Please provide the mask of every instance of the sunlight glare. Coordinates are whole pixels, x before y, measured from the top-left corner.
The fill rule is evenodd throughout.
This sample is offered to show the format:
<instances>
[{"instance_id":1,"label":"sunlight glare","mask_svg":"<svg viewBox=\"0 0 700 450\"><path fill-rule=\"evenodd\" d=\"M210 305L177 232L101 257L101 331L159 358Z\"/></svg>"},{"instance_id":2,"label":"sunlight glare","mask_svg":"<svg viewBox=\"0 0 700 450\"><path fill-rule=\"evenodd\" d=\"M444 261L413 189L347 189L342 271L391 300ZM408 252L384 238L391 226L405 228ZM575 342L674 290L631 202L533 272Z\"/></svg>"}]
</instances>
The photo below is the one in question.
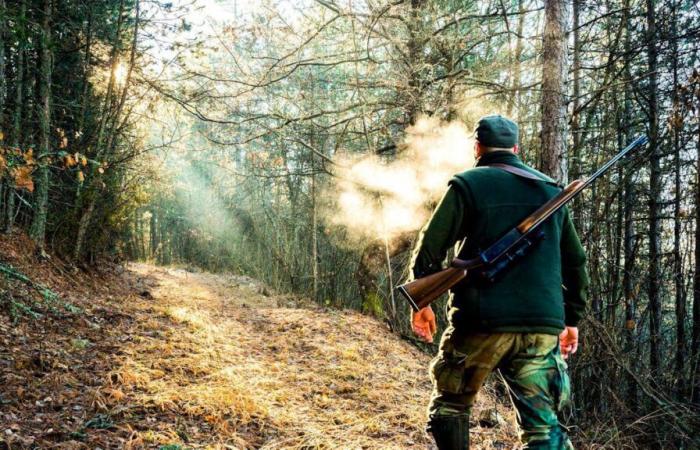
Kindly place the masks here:
<instances>
[{"instance_id":1,"label":"sunlight glare","mask_svg":"<svg viewBox=\"0 0 700 450\"><path fill-rule=\"evenodd\" d=\"M121 62L118 62L114 70L114 80L117 85L123 85L126 81L128 75L128 71L126 65Z\"/></svg>"}]
</instances>

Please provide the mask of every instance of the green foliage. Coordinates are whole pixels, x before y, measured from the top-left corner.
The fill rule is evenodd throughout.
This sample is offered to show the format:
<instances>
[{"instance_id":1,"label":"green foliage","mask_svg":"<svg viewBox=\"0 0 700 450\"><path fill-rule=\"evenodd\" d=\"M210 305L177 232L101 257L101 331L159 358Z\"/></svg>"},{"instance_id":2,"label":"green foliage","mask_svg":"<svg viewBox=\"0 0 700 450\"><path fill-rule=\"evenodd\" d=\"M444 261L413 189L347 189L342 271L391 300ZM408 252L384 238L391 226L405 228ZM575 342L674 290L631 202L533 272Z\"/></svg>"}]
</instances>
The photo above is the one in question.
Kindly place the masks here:
<instances>
[{"instance_id":1,"label":"green foliage","mask_svg":"<svg viewBox=\"0 0 700 450\"><path fill-rule=\"evenodd\" d=\"M184 447L179 444L168 444L159 447L159 450L182 450L186 447Z\"/></svg>"},{"instance_id":2,"label":"green foliage","mask_svg":"<svg viewBox=\"0 0 700 450\"><path fill-rule=\"evenodd\" d=\"M114 427L115 425L110 416L105 414L97 414L92 418L85 422L82 429L89 429L87 428L96 429L108 429Z\"/></svg>"},{"instance_id":3,"label":"green foliage","mask_svg":"<svg viewBox=\"0 0 700 450\"><path fill-rule=\"evenodd\" d=\"M9 302L11 315L16 319L22 314L35 319L41 318L43 315L35 310L40 309L44 309L49 311L56 312L56 307L59 306L66 311L73 314L82 313L81 309L70 303L62 300L59 294L47 287L35 282L25 275L8 265L0 264L0 271L4 276L6 280L15 280L23 283L39 294L43 301L40 303L35 303L31 306L22 301L16 300L7 291L3 294L8 296L7 301Z\"/></svg>"},{"instance_id":4,"label":"green foliage","mask_svg":"<svg viewBox=\"0 0 700 450\"><path fill-rule=\"evenodd\" d=\"M382 297L376 292L372 292L365 296L364 301L362 307L362 312L371 315L375 317L381 318L385 316L385 310Z\"/></svg>"}]
</instances>

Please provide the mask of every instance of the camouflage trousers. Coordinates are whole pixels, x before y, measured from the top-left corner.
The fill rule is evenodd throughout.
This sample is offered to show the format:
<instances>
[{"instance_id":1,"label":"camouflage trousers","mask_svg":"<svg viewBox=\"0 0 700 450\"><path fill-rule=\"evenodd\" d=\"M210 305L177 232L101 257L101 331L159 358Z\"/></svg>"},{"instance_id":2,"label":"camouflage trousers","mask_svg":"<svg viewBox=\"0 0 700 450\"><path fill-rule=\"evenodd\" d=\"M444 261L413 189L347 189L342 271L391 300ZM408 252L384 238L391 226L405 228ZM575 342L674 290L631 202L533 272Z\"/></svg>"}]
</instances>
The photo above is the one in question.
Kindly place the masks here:
<instances>
[{"instance_id":1,"label":"camouflage trousers","mask_svg":"<svg viewBox=\"0 0 700 450\"><path fill-rule=\"evenodd\" d=\"M478 392L488 375L498 368L505 378L518 413L518 420L522 430L521 438L528 449L557 450L573 448L558 420L558 414L563 406L569 401L570 385L566 364L561 356L557 336L548 334L528 333L460 334L454 327L450 327L443 333L439 353L430 364L433 392L428 412L431 417L468 415Z\"/></svg>"}]
</instances>

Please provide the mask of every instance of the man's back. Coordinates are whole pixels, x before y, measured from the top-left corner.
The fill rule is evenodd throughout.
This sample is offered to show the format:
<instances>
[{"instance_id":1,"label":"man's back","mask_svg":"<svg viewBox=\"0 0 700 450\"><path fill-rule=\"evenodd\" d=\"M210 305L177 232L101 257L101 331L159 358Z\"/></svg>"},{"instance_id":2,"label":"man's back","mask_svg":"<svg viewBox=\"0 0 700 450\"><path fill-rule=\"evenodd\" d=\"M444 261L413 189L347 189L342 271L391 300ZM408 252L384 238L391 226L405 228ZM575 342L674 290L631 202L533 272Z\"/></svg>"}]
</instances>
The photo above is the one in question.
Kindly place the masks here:
<instances>
[{"instance_id":1,"label":"man's back","mask_svg":"<svg viewBox=\"0 0 700 450\"><path fill-rule=\"evenodd\" d=\"M583 305L581 286L576 286L578 272L584 269L585 257L566 208L541 225L546 237L530 254L509 270L497 283L489 284L476 279L468 279L453 289L454 296L451 303L451 322L475 330L509 332L537 332L557 334L564 328L565 311L562 284L569 286L578 293L571 292L567 303L571 303L569 315L581 316ZM478 166L455 176L451 183L463 200L462 234L467 237L459 256L464 259L472 258L482 249L487 247L561 190L550 178L524 165L513 152L499 151L486 154L480 158ZM489 164L505 164L526 170L542 179L538 181L523 178Z\"/></svg>"}]
</instances>

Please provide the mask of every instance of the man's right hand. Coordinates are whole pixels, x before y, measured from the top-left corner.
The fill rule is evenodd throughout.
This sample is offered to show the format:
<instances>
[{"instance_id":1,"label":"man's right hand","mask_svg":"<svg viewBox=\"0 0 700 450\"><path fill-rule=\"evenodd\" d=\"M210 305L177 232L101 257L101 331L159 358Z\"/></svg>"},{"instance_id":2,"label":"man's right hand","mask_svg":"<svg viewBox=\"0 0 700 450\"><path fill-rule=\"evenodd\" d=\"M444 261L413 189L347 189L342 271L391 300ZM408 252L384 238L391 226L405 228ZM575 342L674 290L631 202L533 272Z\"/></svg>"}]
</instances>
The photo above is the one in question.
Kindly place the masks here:
<instances>
[{"instance_id":1,"label":"man's right hand","mask_svg":"<svg viewBox=\"0 0 700 450\"><path fill-rule=\"evenodd\" d=\"M578 327L569 327L567 326L564 330L559 336L561 353L563 358L567 359L569 355L576 353L578 346Z\"/></svg>"},{"instance_id":2,"label":"man's right hand","mask_svg":"<svg viewBox=\"0 0 700 450\"><path fill-rule=\"evenodd\" d=\"M424 341L428 343L433 343L433 335L436 331L436 319L431 307L427 306L416 312L412 312L412 328L415 334L419 336Z\"/></svg>"}]
</instances>

